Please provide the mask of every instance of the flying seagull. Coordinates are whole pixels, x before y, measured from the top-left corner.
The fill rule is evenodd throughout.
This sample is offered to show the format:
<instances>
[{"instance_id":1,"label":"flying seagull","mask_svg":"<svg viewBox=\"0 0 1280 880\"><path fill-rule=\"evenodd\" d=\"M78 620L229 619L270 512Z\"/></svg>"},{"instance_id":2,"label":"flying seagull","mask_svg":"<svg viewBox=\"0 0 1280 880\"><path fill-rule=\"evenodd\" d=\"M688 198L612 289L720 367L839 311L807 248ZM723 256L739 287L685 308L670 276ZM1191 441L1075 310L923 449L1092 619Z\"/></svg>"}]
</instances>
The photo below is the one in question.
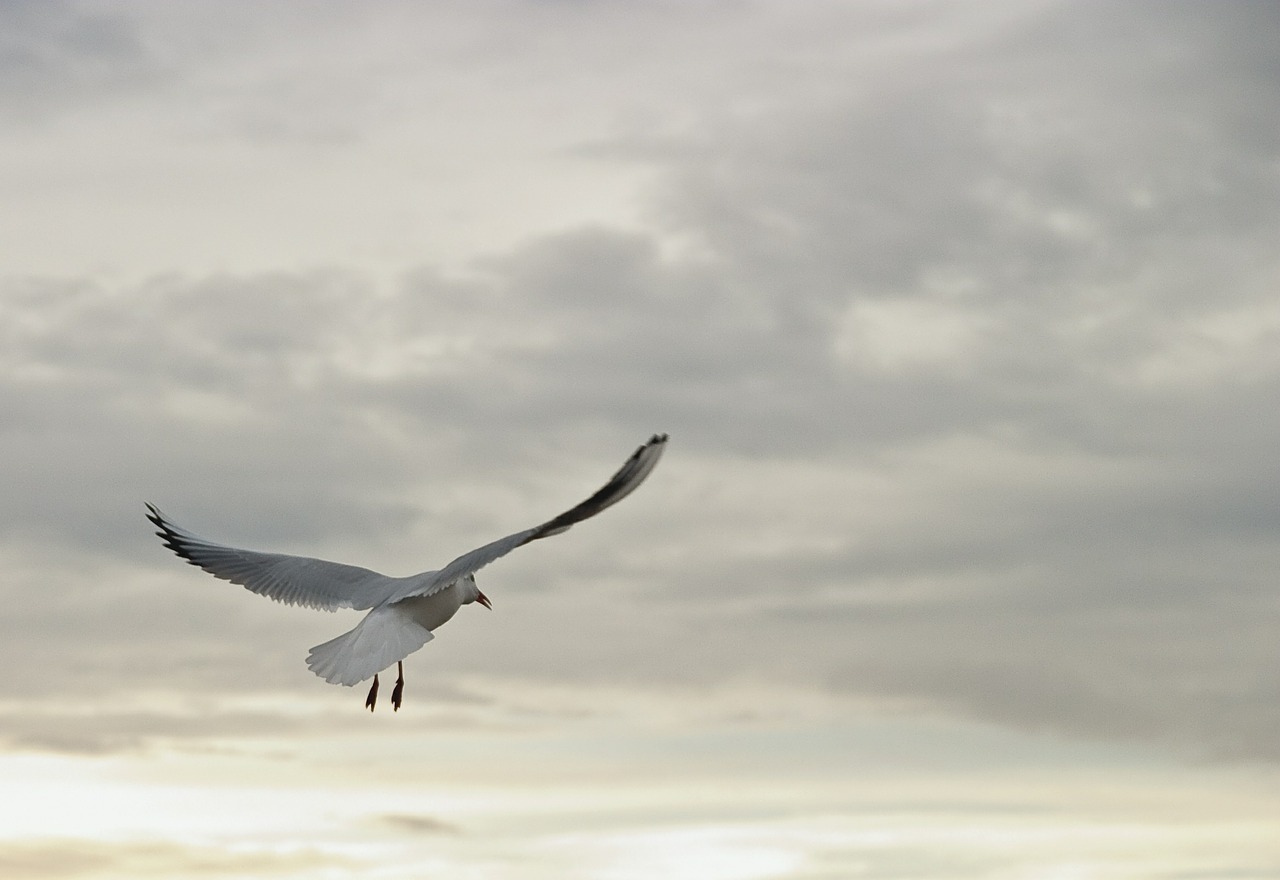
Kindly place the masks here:
<instances>
[{"instance_id":1,"label":"flying seagull","mask_svg":"<svg viewBox=\"0 0 1280 880\"><path fill-rule=\"evenodd\" d=\"M353 630L312 648L306 661L310 669L329 683L351 686L374 677L365 704L372 711L377 701L378 673L396 662L399 674L392 697L393 707L398 711L403 697L403 659L433 639L433 631L452 618L461 606L477 602L491 609L490 601L476 585L475 572L526 543L561 533L608 508L634 491L656 466L669 436L657 433L635 451L611 479L591 497L547 522L488 543L453 560L443 568L397 579L360 567L305 557L232 548L205 539L174 524L155 506L147 502L148 517L169 550L208 573L280 602L329 611L345 608L369 612Z\"/></svg>"}]
</instances>

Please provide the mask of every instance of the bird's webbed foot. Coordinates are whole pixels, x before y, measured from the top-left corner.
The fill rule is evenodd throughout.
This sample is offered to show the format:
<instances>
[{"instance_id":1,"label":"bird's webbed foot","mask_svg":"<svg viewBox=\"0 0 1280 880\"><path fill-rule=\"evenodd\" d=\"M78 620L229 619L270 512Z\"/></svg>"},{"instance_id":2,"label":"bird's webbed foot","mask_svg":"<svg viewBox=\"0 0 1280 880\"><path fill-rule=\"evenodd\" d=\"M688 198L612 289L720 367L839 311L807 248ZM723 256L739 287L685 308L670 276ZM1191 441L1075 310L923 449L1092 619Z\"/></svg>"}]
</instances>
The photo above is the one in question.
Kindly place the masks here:
<instances>
[{"instance_id":1,"label":"bird's webbed foot","mask_svg":"<svg viewBox=\"0 0 1280 880\"><path fill-rule=\"evenodd\" d=\"M373 681L365 702L365 706L372 712L375 708L379 687L379 682L378 675L375 674Z\"/></svg>"},{"instance_id":2,"label":"bird's webbed foot","mask_svg":"<svg viewBox=\"0 0 1280 880\"><path fill-rule=\"evenodd\" d=\"M398 661L398 677L392 695L393 711L398 711L401 705L402 701L404 682L402 661Z\"/></svg>"}]
</instances>

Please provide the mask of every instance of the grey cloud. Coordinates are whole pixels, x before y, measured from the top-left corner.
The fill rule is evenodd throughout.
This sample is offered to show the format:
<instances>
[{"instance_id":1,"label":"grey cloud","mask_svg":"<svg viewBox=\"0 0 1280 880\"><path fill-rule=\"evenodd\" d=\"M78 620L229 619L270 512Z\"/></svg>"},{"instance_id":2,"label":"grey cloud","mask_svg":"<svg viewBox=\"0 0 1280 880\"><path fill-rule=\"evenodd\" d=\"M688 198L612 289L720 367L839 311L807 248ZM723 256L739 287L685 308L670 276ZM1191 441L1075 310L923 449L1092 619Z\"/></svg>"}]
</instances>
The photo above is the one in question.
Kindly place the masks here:
<instances>
[{"instance_id":1,"label":"grey cloud","mask_svg":"<svg viewBox=\"0 0 1280 880\"><path fill-rule=\"evenodd\" d=\"M11 714L0 716L4 744L8 750L23 750L82 755L93 755L143 752L155 744L207 739L217 736L232 738L297 734L301 726L281 716L225 712L186 716L141 712L113 712L109 707L90 703L90 711L79 713L63 713L26 710L19 715Z\"/></svg>"},{"instance_id":2,"label":"grey cloud","mask_svg":"<svg viewBox=\"0 0 1280 880\"><path fill-rule=\"evenodd\" d=\"M888 670L847 670L847 686L887 674L884 693L919 691L932 700L1004 722L1126 737L1148 736L1271 760L1265 683L1257 673L1280 662L1268 636L1274 617L1266 571L1235 560L1274 558L1274 470L1267 450L1277 375L1271 368L1250 379L1149 385L1131 380L1134 365L1165 347L1164 316L1264 306L1257 280L1271 272L1276 221L1259 207L1276 202L1275 145L1237 137L1234 114L1248 101L1248 118L1276 120L1264 90L1236 87L1257 74L1246 57L1243 72L1219 43L1180 43L1178 61L1149 78L1124 78L1112 92L1108 77L1125 75L1130 59L1182 38L1189 6L1151 14L1107 41L1105 13L1048 60L1036 53L1056 16L1014 36L1012 56L991 45L973 78L917 80L879 105L823 108L797 125L742 126L715 149L694 150L667 199L676 230L700 234L711 249L717 289L733 304L728 313L678 328L663 341L693 358L698 327L710 351L761 316L761 332L716 360L728 380L711 379L704 412L732 431L763 427L755 438L769 451L841 448L869 453L905 442L973 432L1079 457L1079 481L1057 488L1032 474L1022 486L973 483L956 496L957 506L915 531L902 530L828 577L855 583L878 552L894 578L955 567L959 552L980 576L1024 573L1025 582L1000 588L995 604L974 603L992 619L979 627L950 602L920 611L928 626L910 644L923 655L924 670L902 651L901 629L887 624L895 645L876 640ZM959 307L989 318L995 330L974 368L951 375L844 375L826 358L833 319L844 304L863 298L949 295L929 288L930 276L960 280ZM1231 94L1228 111L1197 105L1190 130L1179 90L1193 69L1209 95ZM868 640L862 628L842 616L824 646L834 661L842 641ZM941 647L965 645L968 626L992 651L988 659ZM763 590L787 581L790 559L757 573ZM1086 54L1103 68L1073 80L1071 63ZM629 344L644 346L644 318L628 322ZM725 573L718 595L730 595L748 579ZM749 656L757 639L729 636L730 649ZM695 431L694 438L725 449L734 441ZM574 292L582 284L566 273L554 288ZM750 384L754 354L769 380ZM1076 604L1069 626L1049 611ZM815 633L800 626L780 651ZM1221 618L1196 611L1226 605ZM977 528L959 527L977 512Z\"/></svg>"},{"instance_id":3,"label":"grey cloud","mask_svg":"<svg viewBox=\"0 0 1280 880\"><path fill-rule=\"evenodd\" d=\"M706 134L706 142L673 181L668 202L672 222L690 225L747 283L803 291L802 302L828 311L853 297L881 297L928 291L929 278L955 279L961 305L994 306L1037 335L1028 341L1040 348L1051 325L1090 305L1100 285L1125 285L1135 294L1173 305L1190 295L1200 304L1200 279L1236 270L1241 240L1258 243L1273 229L1274 146L1237 138L1229 113L1275 122L1264 91L1240 83L1251 74L1218 44L1190 43L1170 65L1144 64L1181 26L1189 7L1147 8L1138 31L1113 26L1131 13L1066 4L995 41L937 54L897 85L863 97L780 112L772 125L744 125ZM1189 108L1181 106L1187 77L1195 77L1207 99ZM1230 255L1212 256L1229 239L1235 243ZM1154 268L1156 260L1174 264L1165 272Z\"/></svg>"},{"instance_id":4,"label":"grey cloud","mask_svg":"<svg viewBox=\"0 0 1280 880\"><path fill-rule=\"evenodd\" d=\"M341 271L257 277L167 278L116 288L32 280L5 298L4 455L21 490L0 498L0 536L73 554L196 578L157 551L137 508L145 496L210 538L331 555L427 556L514 528L570 475L588 489L633 443L655 429L673 433L671 453L649 497L681 506L626 514L656 546L643 563L586 529L495 579L540 592L544 611L512 599L525 618L495 617L432 649L431 667L579 681L593 677L716 685L742 675L918 704L1015 727L1159 742L1218 756L1274 760L1274 601L1277 367L1266 328L1275 263L1276 146L1261 135L1278 122L1259 38L1269 9L1241 4L1209 26L1196 5L1060 6L1039 8L986 40L929 50L894 84L783 102L664 141L656 230L575 229L477 263L463 279L423 267L389 289ZM236 658L186 625L135 648L93 640L86 615L63 625L139 671L148 653L220 656L230 665L201 683L219 689L298 659L319 624L254 623L258 600L209 582L256 656ZM844 335L862 304L939 306L975 330L935 357L897 364L864 356ZM887 488L873 501L797 485L787 467L797 463L875 474ZM806 508L822 504L834 534L820 550L806 544ZM580 632L576 589L617 598ZM736 546L711 555L725 523L747 522ZM748 552L778 534L795 538L767 559ZM1240 342L1212 322L1264 328ZM270 672L254 687L286 687L285 672ZM181 619L180 603L187 595L151 613ZM706 490L685 497L670 474ZM139 613L145 593L113 616ZM105 596L125 590L117 568Z\"/></svg>"},{"instance_id":5,"label":"grey cloud","mask_svg":"<svg viewBox=\"0 0 1280 880\"><path fill-rule=\"evenodd\" d=\"M454 824L432 816L416 814L388 814L377 817L381 823L397 831L413 835L458 835L462 830Z\"/></svg>"},{"instance_id":6,"label":"grey cloud","mask_svg":"<svg viewBox=\"0 0 1280 880\"><path fill-rule=\"evenodd\" d=\"M223 748L238 741L271 738L289 742L277 751L281 761L294 757L294 747L318 736L367 734L371 721L363 706L363 688L346 690L323 710L300 713L284 694L315 692L327 687L302 675L280 674L300 666L302 652L296 651L286 659L276 658L262 637L244 637L238 660L230 650L221 656L197 644L190 653L156 657L153 649L163 641L153 637L151 663L130 675L111 674L118 666L111 644L95 645L97 656L113 657L104 670L85 670L83 655L63 656L52 668L64 667L60 679L38 678L41 690L36 694L10 693L21 701L21 709L0 711L0 744L7 750L87 756L122 754L149 756L160 750L198 752L207 748ZM501 735L549 723L560 716L518 710L499 720L483 695L454 687L426 668L409 669L406 696L411 705L394 719L398 730L409 735L451 733ZM240 709L236 701L268 694L281 700L282 708ZM219 620L215 626L225 632L224 643L238 637L230 624ZM220 676L208 674L209 666L229 660L229 669ZM404 821L403 830L424 832ZM138 695L152 698L140 706ZM169 698L158 702L157 693Z\"/></svg>"},{"instance_id":7,"label":"grey cloud","mask_svg":"<svg viewBox=\"0 0 1280 880\"><path fill-rule=\"evenodd\" d=\"M162 68L131 21L117 12L93 12L65 2L44 3L19 1L0 3L0 107L10 123L41 120L72 106L155 82Z\"/></svg>"}]
</instances>

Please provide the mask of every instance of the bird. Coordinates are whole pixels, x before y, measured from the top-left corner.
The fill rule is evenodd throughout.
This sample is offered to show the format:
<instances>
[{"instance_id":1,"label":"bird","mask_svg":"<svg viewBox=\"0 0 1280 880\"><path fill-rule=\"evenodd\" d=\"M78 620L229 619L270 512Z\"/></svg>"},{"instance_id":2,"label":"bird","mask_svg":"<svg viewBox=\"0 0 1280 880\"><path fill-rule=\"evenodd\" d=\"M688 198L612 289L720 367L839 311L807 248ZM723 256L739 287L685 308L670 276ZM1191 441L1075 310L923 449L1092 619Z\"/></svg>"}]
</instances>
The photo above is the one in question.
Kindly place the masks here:
<instances>
[{"instance_id":1,"label":"bird","mask_svg":"<svg viewBox=\"0 0 1280 880\"><path fill-rule=\"evenodd\" d=\"M182 559L212 575L282 603L329 611L344 609L364 610L368 613L352 630L310 649L306 662L311 671L331 684L351 686L374 677L364 705L373 712L379 688L378 674L396 662L398 677L391 701L396 712L402 704L404 683L403 660L433 639L435 630L452 618L461 607L476 602L492 610L490 600L476 585L475 572L524 544L565 532L575 524L596 515L631 494L654 471L669 437L661 432L641 445L601 489L579 504L545 522L478 547L452 560L442 568L404 577L391 577L361 567L302 556L240 549L210 541L174 523L154 505L146 501L147 517L166 546Z\"/></svg>"}]
</instances>

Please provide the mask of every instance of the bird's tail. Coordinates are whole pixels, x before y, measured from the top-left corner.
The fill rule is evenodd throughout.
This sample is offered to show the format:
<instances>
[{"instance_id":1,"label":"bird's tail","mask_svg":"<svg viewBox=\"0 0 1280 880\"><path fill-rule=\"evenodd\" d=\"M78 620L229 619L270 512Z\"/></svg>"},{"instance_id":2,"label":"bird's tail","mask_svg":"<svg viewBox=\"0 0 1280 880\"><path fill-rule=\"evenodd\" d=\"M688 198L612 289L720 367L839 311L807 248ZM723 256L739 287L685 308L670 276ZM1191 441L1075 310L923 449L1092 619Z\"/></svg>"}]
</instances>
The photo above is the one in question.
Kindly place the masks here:
<instances>
[{"instance_id":1,"label":"bird's tail","mask_svg":"<svg viewBox=\"0 0 1280 880\"><path fill-rule=\"evenodd\" d=\"M363 681L419 649L433 638L433 634L391 605L377 607L370 611L358 625L345 634L312 648L307 659L307 665L316 674L331 683L351 686Z\"/></svg>"}]
</instances>

